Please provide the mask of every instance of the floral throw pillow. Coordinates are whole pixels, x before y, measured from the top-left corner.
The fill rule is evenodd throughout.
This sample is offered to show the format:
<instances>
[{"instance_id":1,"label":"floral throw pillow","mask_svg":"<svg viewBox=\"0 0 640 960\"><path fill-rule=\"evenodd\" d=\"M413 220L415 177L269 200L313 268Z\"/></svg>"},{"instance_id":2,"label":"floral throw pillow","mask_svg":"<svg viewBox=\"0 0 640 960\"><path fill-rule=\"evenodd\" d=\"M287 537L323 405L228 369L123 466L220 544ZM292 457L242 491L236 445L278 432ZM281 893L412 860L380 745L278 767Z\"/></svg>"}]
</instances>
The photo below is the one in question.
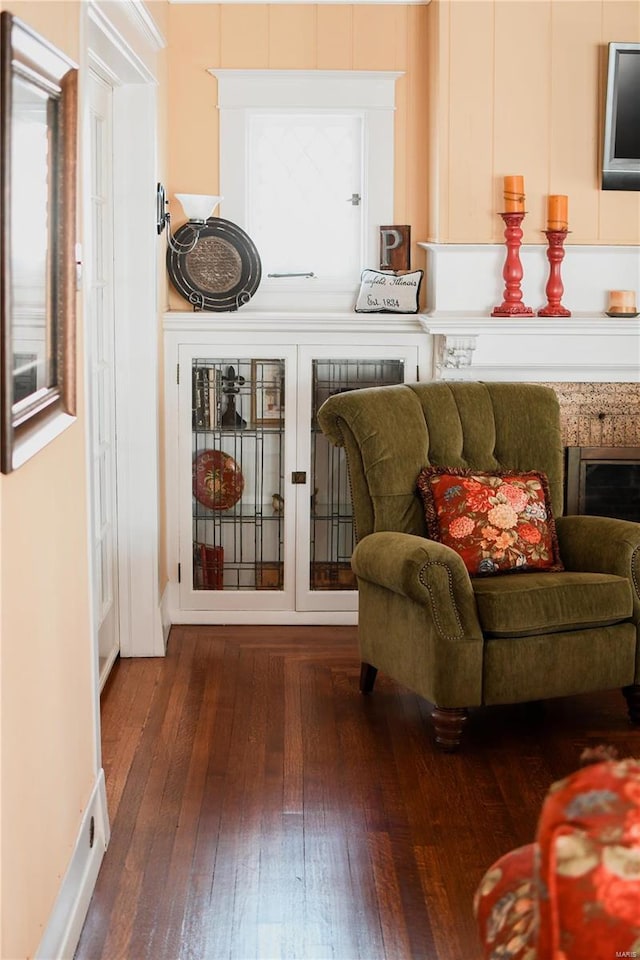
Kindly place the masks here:
<instances>
[{"instance_id":1,"label":"floral throw pillow","mask_svg":"<svg viewBox=\"0 0 640 960\"><path fill-rule=\"evenodd\" d=\"M475 576L518 571L555 571L562 569L546 474L536 472L485 473L453 468L429 467L421 471L417 483L423 501L429 537L454 549L462 558L470 574Z\"/></svg>"}]
</instances>

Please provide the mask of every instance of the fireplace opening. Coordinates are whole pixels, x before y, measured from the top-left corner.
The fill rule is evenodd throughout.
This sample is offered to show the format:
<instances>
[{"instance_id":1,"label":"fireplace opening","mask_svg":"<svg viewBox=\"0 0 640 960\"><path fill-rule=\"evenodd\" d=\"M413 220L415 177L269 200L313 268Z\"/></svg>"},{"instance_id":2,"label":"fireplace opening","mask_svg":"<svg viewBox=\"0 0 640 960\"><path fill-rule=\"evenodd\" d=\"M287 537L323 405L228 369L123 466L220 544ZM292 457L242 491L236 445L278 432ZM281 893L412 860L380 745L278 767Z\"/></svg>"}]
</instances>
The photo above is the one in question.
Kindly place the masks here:
<instances>
[{"instance_id":1,"label":"fireplace opening","mask_svg":"<svg viewBox=\"0 0 640 960\"><path fill-rule=\"evenodd\" d=\"M611 517L640 522L640 447L566 447L566 460L565 513L570 514L582 514Z\"/></svg>"}]
</instances>

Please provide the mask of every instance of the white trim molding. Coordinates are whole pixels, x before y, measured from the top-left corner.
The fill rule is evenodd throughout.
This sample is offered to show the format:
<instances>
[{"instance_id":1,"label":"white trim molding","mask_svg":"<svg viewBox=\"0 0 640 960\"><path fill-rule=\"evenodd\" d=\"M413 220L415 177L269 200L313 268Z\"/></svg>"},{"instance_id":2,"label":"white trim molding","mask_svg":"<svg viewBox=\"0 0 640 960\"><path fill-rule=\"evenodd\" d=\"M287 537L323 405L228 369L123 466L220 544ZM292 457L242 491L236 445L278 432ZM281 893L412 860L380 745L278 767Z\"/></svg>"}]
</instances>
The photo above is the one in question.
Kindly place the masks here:
<instances>
[{"instance_id":1,"label":"white trim molding","mask_svg":"<svg viewBox=\"0 0 640 960\"><path fill-rule=\"evenodd\" d=\"M121 655L126 656L163 656L165 651L159 612L158 557L159 475L159 429L157 411L159 388L156 349L158 326L156 298L157 238L155 230L149 230L148 225L155 222L155 195L149 184L155 184L156 88L151 85L131 85L118 89L115 96L114 139L114 190L119 201L114 211L115 258L116 368L118 539L129 561L121 566L119 589L121 605ZM130 145L136 143L136 162L132 163Z\"/></svg>"},{"instance_id":2,"label":"white trim molding","mask_svg":"<svg viewBox=\"0 0 640 960\"><path fill-rule=\"evenodd\" d=\"M324 626L343 625L357 625L358 617L357 611L340 610L334 611L266 610L237 610L185 609L180 603L180 585L173 580L167 584L164 594L170 630L171 624L208 625L218 624L231 625L320 625Z\"/></svg>"},{"instance_id":3,"label":"white trim molding","mask_svg":"<svg viewBox=\"0 0 640 960\"><path fill-rule=\"evenodd\" d=\"M91 57L94 63L103 65L108 74L108 79L116 86L121 83L132 82L138 83L155 82L154 76L142 57L130 47L124 36L110 18L103 8L104 5L97 0L92 0L87 6Z\"/></svg>"},{"instance_id":4,"label":"white trim molding","mask_svg":"<svg viewBox=\"0 0 640 960\"><path fill-rule=\"evenodd\" d=\"M434 376L441 378L557 382L640 382L640 320L633 317L618 318L605 316L610 290L640 290L640 251L637 245L567 245L562 265L563 305L572 312L569 317L539 317L536 312L546 304L546 287L550 271L546 244L523 245L520 250L523 303L532 310L529 315L494 317L491 310L503 300L505 283L503 275L506 254L504 244L454 244L420 243L426 254L427 312L419 318L424 331L434 339Z\"/></svg>"},{"instance_id":5,"label":"white trim molding","mask_svg":"<svg viewBox=\"0 0 640 960\"><path fill-rule=\"evenodd\" d=\"M12 459L12 468L15 470L75 423L77 419L75 416L60 411L56 411L50 415L39 420L24 433L20 438L15 441Z\"/></svg>"},{"instance_id":6,"label":"white trim molding","mask_svg":"<svg viewBox=\"0 0 640 960\"><path fill-rule=\"evenodd\" d=\"M395 81L404 74L396 71L322 70L297 70L227 69L211 68L207 71L218 79L218 105L220 109L268 108L279 107L335 109L395 109Z\"/></svg>"},{"instance_id":7,"label":"white trim molding","mask_svg":"<svg viewBox=\"0 0 640 960\"><path fill-rule=\"evenodd\" d=\"M164 49L167 45L167 41L158 26L144 1L145 0L120 0L124 12L136 27L140 34L151 48L157 51Z\"/></svg>"},{"instance_id":8,"label":"white trim molding","mask_svg":"<svg viewBox=\"0 0 640 960\"><path fill-rule=\"evenodd\" d=\"M72 957L77 946L101 864L110 838L104 771L100 769L79 828L73 852L46 927L35 956L35 960L49 960Z\"/></svg>"},{"instance_id":9,"label":"white trim molding","mask_svg":"<svg viewBox=\"0 0 640 960\"><path fill-rule=\"evenodd\" d=\"M449 312L419 315L420 323L424 331L435 338L434 376L442 379L553 382L640 382L640 318L616 319L597 314L582 314L567 318L522 317L518 318L494 318L487 315Z\"/></svg>"},{"instance_id":10,"label":"white trim molding","mask_svg":"<svg viewBox=\"0 0 640 960\"><path fill-rule=\"evenodd\" d=\"M87 7L89 20L97 29L90 34L93 52L100 57L100 47L106 43L108 48L103 59L113 65L118 59L117 72L122 82L155 82L154 58L156 54L167 46L167 42L143 0L120 0L116 3L111 0L89 0Z\"/></svg>"},{"instance_id":11,"label":"white trim molding","mask_svg":"<svg viewBox=\"0 0 640 960\"><path fill-rule=\"evenodd\" d=\"M172 624L171 610L173 605L177 606L176 599L173 594L172 587L178 587L167 580L164 590L163 589L160 607L160 615L162 627L164 644L166 649Z\"/></svg>"},{"instance_id":12,"label":"white trim molding","mask_svg":"<svg viewBox=\"0 0 640 960\"><path fill-rule=\"evenodd\" d=\"M114 283L115 292L116 414L120 651L123 656L161 656L165 654L158 581L159 456L157 335L158 331L157 276L157 234L148 224L155 224L157 168L156 148L157 118L156 52L146 45L121 8L130 6L93 0L87 6L85 76L90 65L105 64L109 71L108 79L114 89L114 232L115 240ZM90 204L85 204L84 232L87 244L91 239ZM89 112L85 106L85 131ZM85 156L85 170L90 169Z\"/></svg>"},{"instance_id":13,"label":"white trim molding","mask_svg":"<svg viewBox=\"0 0 640 960\"><path fill-rule=\"evenodd\" d=\"M316 343L318 333L336 332L336 343L352 334L364 338L368 334L382 334L392 337L397 334L419 333L423 325L423 314L382 313L356 313L352 311L299 310L288 314L278 311L259 310L247 305L238 311L213 313L181 311L169 311L164 314L163 328L165 332L183 332L185 342L198 342L198 338L203 334L214 332L217 336L253 337L257 335L278 336L278 342L289 342L294 337L296 342Z\"/></svg>"}]
</instances>

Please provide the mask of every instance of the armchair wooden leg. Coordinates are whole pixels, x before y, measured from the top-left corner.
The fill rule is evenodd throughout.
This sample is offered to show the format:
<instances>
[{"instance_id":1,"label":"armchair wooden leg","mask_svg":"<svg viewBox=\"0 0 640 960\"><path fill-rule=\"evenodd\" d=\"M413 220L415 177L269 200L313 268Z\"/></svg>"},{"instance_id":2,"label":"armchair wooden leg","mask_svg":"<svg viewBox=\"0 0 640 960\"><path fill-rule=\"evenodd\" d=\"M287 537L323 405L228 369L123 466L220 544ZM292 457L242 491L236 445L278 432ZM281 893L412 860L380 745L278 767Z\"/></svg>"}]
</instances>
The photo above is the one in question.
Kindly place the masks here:
<instances>
[{"instance_id":1,"label":"armchair wooden leg","mask_svg":"<svg viewBox=\"0 0 640 960\"><path fill-rule=\"evenodd\" d=\"M368 694L372 692L378 670L370 664L365 662L361 662L360 683L359 689L362 694Z\"/></svg>"},{"instance_id":2,"label":"armchair wooden leg","mask_svg":"<svg viewBox=\"0 0 640 960\"><path fill-rule=\"evenodd\" d=\"M434 706L432 717L435 733L436 744L443 752L455 752L461 744L463 728L466 722L468 714L465 708L445 708Z\"/></svg>"},{"instance_id":3,"label":"armchair wooden leg","mask_svg":"<svg viewBox=\"0 0 640 960\"><path fill-rule=\"evenodd\" d=\"M627 702L629 718L633 724L640 724L640 684L635 684L621 688Z\"/></svg>"}]
</instances>

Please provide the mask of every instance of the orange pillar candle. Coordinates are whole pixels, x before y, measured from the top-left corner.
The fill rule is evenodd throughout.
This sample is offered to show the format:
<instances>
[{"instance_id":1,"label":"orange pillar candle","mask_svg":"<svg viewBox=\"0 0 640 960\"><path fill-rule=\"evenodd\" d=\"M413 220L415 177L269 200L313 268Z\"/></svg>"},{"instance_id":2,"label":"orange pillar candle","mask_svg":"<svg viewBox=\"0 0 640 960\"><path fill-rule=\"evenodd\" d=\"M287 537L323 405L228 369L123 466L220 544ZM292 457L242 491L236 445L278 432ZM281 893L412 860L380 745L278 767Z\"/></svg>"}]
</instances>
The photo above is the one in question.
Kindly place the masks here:
<instances>
[{"instance_id":1,"label":"orange pillar candle","mask_svg":"<svg viewBox=\"0 0 640 960\"><path fill-rule=\"evenodd\" d=\"M619 315L627 314L632 316L636 315L636 306L635 291L629 290L617 290L613 291L609 291L609 303L608 312Z\"/></svg>"},{"instance_id":2,"label":"orange pillar candle","mask_svg":"<svg viewBox=\"0 0 640 960\"><path fill-rule=\"evenodd\" d=\"M524 177L519 175L504 176L504 199L505 205L504 212L520 212L524 213L524 203L525 199L524 188Z\"/></svg>"},{"instance_id":3,"label":"orange pillar candle","mask_svg":"<svg viewBox=\"0 0 640 960\"><path fill-rule=\"evenodd\" d=\"M568 226L568 196L564 195L551 195L548 197L547 220L547 230L567 230Z\"/></svg>"}]
</instances>

